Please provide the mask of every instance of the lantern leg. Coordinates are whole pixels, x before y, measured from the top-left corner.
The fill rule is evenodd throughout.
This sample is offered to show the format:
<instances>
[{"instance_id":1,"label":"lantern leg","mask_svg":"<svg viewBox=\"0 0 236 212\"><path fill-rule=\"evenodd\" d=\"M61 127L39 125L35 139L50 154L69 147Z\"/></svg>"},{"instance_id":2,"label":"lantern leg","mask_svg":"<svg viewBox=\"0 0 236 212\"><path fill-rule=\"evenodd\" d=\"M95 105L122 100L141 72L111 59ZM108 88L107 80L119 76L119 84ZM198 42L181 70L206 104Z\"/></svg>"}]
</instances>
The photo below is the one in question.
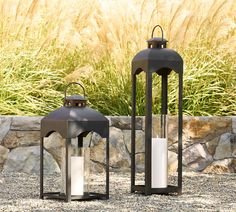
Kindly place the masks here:
<instances>
[{"instance_id":1,"label":"lantern leg","mask_svg":"<svg viewBox=\"0 0 236 212\"><path fill-rule=\"evenodd\" d=\"M108 137L106 139L106 199L109 199L109 134Z\"/></svg>"},{"instance_id":2,"label":"lantern leg","mask_svg":"<svg viewBox=\"0 0 236 212\"><path fill-rule=\"evenodd\" d=\"M178 194L181 194L182 192L182 127L183 123L182 108L182 101L183 83L183 74L181 73L179 73L179 94L178 111L179 115L178 124Z\"/></svg>"},{"instance_id":3,"label":"lantern leg","mask_svg":"<svg viewBox=\"0 0 236 212\"><path fill-rule=\"evenodd\" d=\"M152 142L151 144L152 138L152 74L151 72L147 72L146 75L146 109L145 114L146 112L145 123L145 195L150 195L151 193L151 186L152 182L151 173L152 172L151 167L151 162L152 154L151 156L152 150Z\"/></svg>"},{"instance_id":4,"label":"lantern leg","mask_svg":"<svg viewBox=\"0 0 236 212\"><path fill-rule=\"evenodd\" d=\"M135 131L136 107L136 74L132 74L132 109L131 126L131 193L132 193L136 190L134 189L135 183Z\"/></svg>"},{"instance_id":5,"label":"lantern leg","mask_svg":"<svg viewBox=\"0 0 236 212\"><path fill-rule=\"evenodd\" d=\"M66 202L70 202L71 200L71 150L70 152L71 148L71 139L68 139L67 137L66 142Z\"/></svg>"},{"instance_id":6,"label":"lantern leg","mask_svg":"<svg viewBox=\"0 0 236 212\"><path fill-rule=\"evenodd\" d=\"M44 176L43 169L43 149L44 151L43 147L44 145L43 141L44 141L43 137L41 137L40 146L40 199L43 199L43 174Z\"/></svg>"}]
</instances>

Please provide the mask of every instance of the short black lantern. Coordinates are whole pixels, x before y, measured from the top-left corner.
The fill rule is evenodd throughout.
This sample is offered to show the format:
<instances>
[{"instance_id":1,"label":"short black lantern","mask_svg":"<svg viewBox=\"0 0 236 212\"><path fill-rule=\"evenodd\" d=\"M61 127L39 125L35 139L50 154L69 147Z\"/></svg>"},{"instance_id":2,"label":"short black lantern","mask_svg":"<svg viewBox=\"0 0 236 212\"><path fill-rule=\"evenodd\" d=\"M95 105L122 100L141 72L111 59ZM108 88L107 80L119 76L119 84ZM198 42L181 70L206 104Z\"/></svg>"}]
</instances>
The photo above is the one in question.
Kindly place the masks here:
<instances>
[{"instance_id":1,"label":"short black lantern","mask_svg":"<svg viewBox=\"0 0 236 212\"><path fill-rule=\"evenodd\" d=\"M72 200L109 199L109 121L105 116L87 106L84 87L79 83L74 82L68 84L65 90L64 105L58 109L50 113L41 120L41 133L40 156L40 199L60 199L69 202ZM62 172L62 179L65 179L64 185L64 192L44 192L44 165L43 161L44 157L44 138L49 136L54 132L58 132L65 141L65 154L63 159L65 163L65 172ZM83 137L85 137L90 132L97 132L101 137L106 139L105 156L106 161L105 164L105 189L104 193L98 193L89 190L85 184L88 179L84 179L89 176L87 176L83 173L86 169L84 145ZM74 84L81 86L85 96L77 95L67 96L67 90L69 86Z\"/></svg>"},{"instance_id":2,"label":"short black lantern","mask_svg":"<svg viewBox=\"0 0 236 212\"><path fill-rule=\"evenodd\" d=\"M180 55L174 50L166 48L167 40L163 38L163 29L158 25L154 27L152 33L152 38L146 42L149 44L147 49L143 50L136 54L132 61L132 114L131 145L131 192L135 192L142 193L146 195L157 194L163 194L176 193L181 194L182 190L182 102L183 80L183 61ZM168 139L167 124L168 98L168 76L173 69L178 75L179 84L178 89L178 166L178 186L168 185L167 180L162 178L168 177L167 170ZM135 131L136 115L136 93L137 75L142 72L145 73L146 86L145 107L145 140L144 179L144 185L135 185L136 166L135 151L136 135ZM152 138L152 90L153 72L161 76L161 113L160 120L161 132L158 139ZM160 28L162 33L162 37L153 37L153 34L156 27ZM164 177L162 171L165 172Z\"/></svg>"}]
</instances>

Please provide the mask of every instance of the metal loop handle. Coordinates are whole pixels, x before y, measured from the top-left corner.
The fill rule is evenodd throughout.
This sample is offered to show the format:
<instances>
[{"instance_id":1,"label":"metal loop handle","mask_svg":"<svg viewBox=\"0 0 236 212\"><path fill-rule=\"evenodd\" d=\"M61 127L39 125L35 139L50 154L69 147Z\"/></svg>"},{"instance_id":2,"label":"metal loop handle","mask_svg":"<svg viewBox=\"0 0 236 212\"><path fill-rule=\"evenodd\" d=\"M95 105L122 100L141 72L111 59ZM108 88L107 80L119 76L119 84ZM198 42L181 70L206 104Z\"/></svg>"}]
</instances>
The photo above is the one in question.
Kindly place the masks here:
<instances>
[{"instance_id":1,"label":"metal loop handle","mask_svg":"<svg viewBox=\"0 0 236 212\"><path fill-rule=\"evenodd\" d=\"M161 31L162 35L162 42L163 40L163 30L161 26L160 25L156 25L153 29L152 31L152 35L151 35L153 39L154 32L157 27L159 27Z\"/></svg>"},{"instance_id":2,"label":"metal loop handle","mask_svg":"<svg viewBox=\"0 0 236 212\"><path fill-rule=\"evenodd\" d=\"M64 91L64 97L66 100L67 94L67 90L69 86L74 84L79 85L83 90L83 94L85 99L85 88L82 86L83 85L77 82L72 82L70 83L66 86L66 87Z\"/></svg>"}]
</instances>

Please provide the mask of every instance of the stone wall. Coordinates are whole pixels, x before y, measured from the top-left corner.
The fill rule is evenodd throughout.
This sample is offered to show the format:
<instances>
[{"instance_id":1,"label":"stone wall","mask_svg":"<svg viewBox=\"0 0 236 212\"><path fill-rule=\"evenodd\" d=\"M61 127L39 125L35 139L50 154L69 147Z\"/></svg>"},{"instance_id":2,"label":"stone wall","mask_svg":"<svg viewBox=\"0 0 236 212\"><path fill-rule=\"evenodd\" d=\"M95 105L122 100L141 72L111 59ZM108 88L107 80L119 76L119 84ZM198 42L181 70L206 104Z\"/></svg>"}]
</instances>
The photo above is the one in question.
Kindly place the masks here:
<instances>
[{"instance_id":1,"label":"stone wall","mask_svg":"<svg viewBox=\"0 0 236 212\"><path fill-rule=\"evenodd\" d=\"M195 117L185 116L183 120L183 165L185 171L191 170L209 173L221 173L236 172L236 117ZM21 171L31 173L39 173L39 153L40 131L40 122L42 117L27 117L5 116L0 116L0 171ZM130 117L119 117L111 116L107 117L110 122L110 166L112 170L123 171L130 171L131 121ZM60 172L61 156L61 149L64 143L59 134L54 133L49 138L45 140L45 173ZM105 152L104 141L100 136L95 133L90 133L86 138L87 142L91 142L91 162L90 166L93 171L100 172L104 171ZM177 120L175 116L169 117L168 134L168 166L170 172L177 170ZM143 117L138 117L136 124L136 159L137 163L136 166L138 171L143 171L144 167L144 131L145 123ZM159 117L153 117L153 137L159 134Z\"/></svg>"}]
</instances>

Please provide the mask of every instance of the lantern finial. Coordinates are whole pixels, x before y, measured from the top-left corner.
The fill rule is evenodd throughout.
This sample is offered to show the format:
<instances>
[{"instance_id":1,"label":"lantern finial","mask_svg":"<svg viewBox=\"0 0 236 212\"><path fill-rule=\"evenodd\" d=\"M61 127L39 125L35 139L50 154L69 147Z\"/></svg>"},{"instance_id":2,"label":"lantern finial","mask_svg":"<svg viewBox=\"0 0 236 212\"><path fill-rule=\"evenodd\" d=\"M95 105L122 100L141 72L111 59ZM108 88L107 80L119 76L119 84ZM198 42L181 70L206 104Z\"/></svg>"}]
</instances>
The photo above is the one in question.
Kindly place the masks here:
<instances>
[{"instance_id":1,"label":"lantern finial","mask_svg":"<svg viewBox=\"0 0 236 212\"><path fill-rule=\"evenodd\" d=\"M153 29L152 31L152 35L151 39L147 40L148 44L148 48L160 48L158 49L166 48L167 44L167 40L163 38L163 30L161 26L160 25L156 25ZM159 27L161 30L162 36L160 37L153 37L154 33L154 32L157 27Z\"/></svg>"},{"instance_id":2,"label":"lantern finial","mask_svg":"<svg viewBox=\"0 0 236 212\"><path fill-rule=\"evenodd\" d=\"M70 106L85 107L86 105L87 99L86 101L85 94L85 90L84 88L80 83L76 82L72 82L68 84L65 89L64 94L64 106ZM67 90L70 85L74 85L73 84L79 85L83 90L83 96L79 95L73 95L68 97L67 94Z\"/></svg>"}]
</instances>

